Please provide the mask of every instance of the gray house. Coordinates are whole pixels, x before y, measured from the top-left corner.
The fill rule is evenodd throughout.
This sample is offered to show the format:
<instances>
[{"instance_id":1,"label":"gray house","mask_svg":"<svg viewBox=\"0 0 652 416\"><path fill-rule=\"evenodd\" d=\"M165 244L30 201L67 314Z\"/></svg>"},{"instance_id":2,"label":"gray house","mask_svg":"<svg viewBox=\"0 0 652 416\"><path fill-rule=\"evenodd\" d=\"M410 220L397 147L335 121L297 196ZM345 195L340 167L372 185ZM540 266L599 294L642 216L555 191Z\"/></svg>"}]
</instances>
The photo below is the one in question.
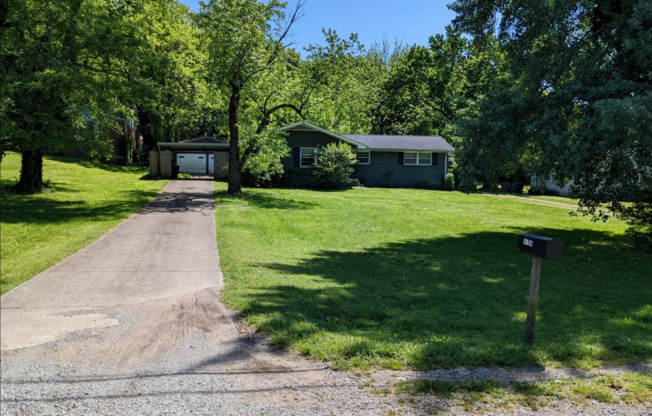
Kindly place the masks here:
<instances>
[{"instance_id":1,"label":"gray house","mask_svg":"<svg viewBox=\"0 0 652 416\"><path fill-rule=\"evenodd\" d=\"M357 155L354 177L359 179L362 184L370 186L408 186L421 184L441 188L447 171L449 155L456 150L441 137L433 136L354 135L346 134L337 134L304 121L280 128L288 133L287 142L291 150L291 156L281 159L288 183L305 184L310 181L311 170L317 159L317 149L331 142L341 141L350 144Z\"/></svg>"}]
</instances>

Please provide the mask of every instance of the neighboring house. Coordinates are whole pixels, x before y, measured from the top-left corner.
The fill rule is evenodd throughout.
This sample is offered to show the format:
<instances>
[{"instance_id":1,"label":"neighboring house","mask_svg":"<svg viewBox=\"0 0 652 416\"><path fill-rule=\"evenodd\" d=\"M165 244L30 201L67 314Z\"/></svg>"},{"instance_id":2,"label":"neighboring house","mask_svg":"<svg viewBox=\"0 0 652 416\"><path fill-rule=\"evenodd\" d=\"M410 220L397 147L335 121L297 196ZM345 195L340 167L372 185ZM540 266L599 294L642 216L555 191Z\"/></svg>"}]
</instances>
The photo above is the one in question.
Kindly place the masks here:
<instances>
[{"instance_id":1,"label":"neighboring house","mask_svg":"<svg viewBox=\"0 0 652 416\"><path fill-rule=\"evenodd\" d=\"M123 115L115 115L114 117L120 130L109 129L100 125L86 109L80 110L86 125L86 130L83 134L99 140L101 129L104 129L103 133L107 135L113 146L113 162L122 165L128 165L138 161L138 155L143 146L143 137L139 131L138 122L138 111L135 105L130 106L134 111L134 118L128 118ZM88 151L80 148L76 148L65 153L67 156L82 157L88 156Z\"/></svg>"},{"instance_id":2,"label":"neighboring house","mask_svg":"<svg viewBox=\"0 0 652 416\"><path fill-rule=\"evenodd\" d=\"M143 137L141 134L137 123L138 119L138 114L136 106L131 106L135 113L134 118L127 118L123 116L116 116L120 125L121 131L110 130L109 135L114 147L114 159L117 164L129 164L137 162L138 154L143 146Z\"/></svg>"},{"instance_id":3,"label":"neighboring house","mask_svg":"<svg viewBox=\"0 0 652 416\"><path fill-rule=\"evenodd\" d=\"M286 175L286 180L292 184L308 184L311 178L311 170L316 162L318 149L332 142L344 142L351 145L357 156L354 177L366 186L404 186L421 185L441 188L447 171L449 155L456 150L441 137L435 136L352 135L348 134L337 134L304 121L280 128L288 133L287 142L291 149L291 156L281 159Z\"/></svg>"},{"instance_id":4,"label":"neighboring house","mask_svg":"<svg viewBox=\"0 0 652 416\"><path fill-rule=\"evenodd\" d=\"M551 174L548 179L539 178L535 175L531 175L531 184L532 188L535 188L545 192L561 196L570 197L574 196L573 189L574 181L572 178L561 187L557 184L555 180L554 175Z\"/></svg>"}]
</instances>

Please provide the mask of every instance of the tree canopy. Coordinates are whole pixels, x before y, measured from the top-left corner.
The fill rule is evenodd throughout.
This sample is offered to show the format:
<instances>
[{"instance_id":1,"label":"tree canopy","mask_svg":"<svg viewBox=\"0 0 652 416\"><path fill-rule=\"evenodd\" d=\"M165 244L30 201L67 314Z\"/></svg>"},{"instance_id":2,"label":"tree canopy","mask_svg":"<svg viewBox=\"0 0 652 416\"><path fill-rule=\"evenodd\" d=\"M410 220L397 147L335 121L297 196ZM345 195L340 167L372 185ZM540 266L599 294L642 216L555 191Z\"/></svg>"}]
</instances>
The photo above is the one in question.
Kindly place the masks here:
<instances>
[{"instance_id":1,"label":"tree canopy","mask_svg":"<svg viewBox=\"0 0 652 416\"><path fill-rule=\"evenodd\" d=\"M460 161L466 173L466 186L479 177L494 179L500 175L509 175L520 165L544 177L552 174L560 183L573 179L583 211L603 218L611 212L623 217L650 239L652 231L652 73L652 3L644 0L555 1L551 2L458 0L451 6L458 14L454 24L479 41L495 35L505 56L507 71L486 95L471 107L470 116L461 123L465 139Z\"/></svg>"},{"instance_id":2,"label":"tree canopy","mask_svg":"<svg viewBox=\"0 0 652 416\"><path fill-rule=\"evenodd\" d=\"M0 154L7 149L22 151L24 164L20 184L25 190L38 190L42 184L41 155L82 146L99 155L108 155L112 149L105 137L119 115L129 116L137 110L146 146L152 149L158 141L180 141L208 133L229 140L229 193L240 193L243 172L264 181L281 171L280 158L289 152L278 127L304 118L339 133L410 134L443 135L458 148L459 186L472 191L480 182L490 189L503 179L518 176L554 177L560 184L572 179L583 211L599 218L615 213L629 221L643 235L652 233L652 6L648 0L585 0L540 2L535 0L456 0L450 6L458 15L444 33L431 36L427 45L361 45L355 33L345 37L324 28L324 43L306 48L303 59L287 40L292 25L301 17L304 0L288 5L277 0L210 0L196 14L175 0L145 0L119 3L112 0L8 0L0 5Z\"/></svg>"}]
</instances>

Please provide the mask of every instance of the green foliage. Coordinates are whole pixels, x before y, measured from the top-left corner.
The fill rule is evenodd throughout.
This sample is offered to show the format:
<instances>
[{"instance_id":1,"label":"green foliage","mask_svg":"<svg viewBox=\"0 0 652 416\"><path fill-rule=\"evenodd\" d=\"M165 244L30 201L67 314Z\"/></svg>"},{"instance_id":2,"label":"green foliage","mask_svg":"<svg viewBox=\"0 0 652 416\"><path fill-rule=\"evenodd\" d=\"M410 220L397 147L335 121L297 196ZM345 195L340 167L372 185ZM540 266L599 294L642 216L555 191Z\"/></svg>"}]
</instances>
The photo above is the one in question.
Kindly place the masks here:
<instances>
[{"instance_id":1,"label":"green foliage","mask_svg":"<svg viewBox=\"0 0 652 416\"><path fill-rule=\"evenodd\" d=\"M226 104L223 96L209 88L207 80L207 52L196 23L195 15L189 11L187 7L174 0L148 1L142 1L142 8L130 15L126 23L132 32L134 46L138 45L138 53L129 53L128 63L130 72L137 82L130 82L125 92L125 100L137 106L141 129L146 146L151 149L159 141L171 142L188 140L206 134L215 134L226 126Z\"/></svg>"},{"instance_id":2,"label":"green foliage","mask_svg":"<svg viewBox=\"0 0 652 416\"><path fill-rule=\"evenodd\" d=\"M429 47L413 46L396 54L390 62L389 69L381 81L380 96L373 113L373 131L378 134L406 134L443 135L448 141L456 142L455 121L466 108L486 91L498 74L502 60L495 41L489 40L482 44L473 43L451 27L446 27L446 34L439 34L430 38Z\"/></svg>"},{"instance_id":3,"label":"green foliage","mask_svg":"<svg viewBox=\"0 0 652 416\"><path fill-rule=\"evenodd\" d=\"M214 119L202 72L204 59L196 31L186 7L173 0L116 3L108 0L65 0L46 3L31 0L19 1L9 0L6 16L0 29L0 61L2 65L0 112L0 151L11 149L23 152L26 157L20 184L24 189L39 190L42 180L40 161L43 153L59 153L75 149L85 150L89 155L104 159L114 150L108 134L111 130L121 133L118 120L138 116L146 142L151 148L158 140L175 140L192 137L199 131L205 131L207 122ZM132 156L129 147L123 143L116 156L129 161Z\"/></svg>"},{"instance_id":4,"label":"green foliage","mask_svg":"<svg viewBox=\"0 0 652 416\"><path fill-rule=\"evenodd\" d=\"M652 61L652 6L648 0L541 2L458 0L451 6L458 14L454 24L480 42L497 35L505 58L505 69L492 89L468 111L460 127L464 145L459 155L464 171L461 185L468 189L475 180L495 184L500 176L508 176L523 166L542 178L552 174L560 184L574 178L574 190L581 197L580 210L599 219L607 219L612 212L630 222L634 233L651 242L652 168L652 76L648 70Z\"/></svg>"},{"instance_id":5,"label":"green foliage","mask_svg":"<svg viewBox=\"0 0 652 416\"><path fill-rule=\"evenodd\" d=\"M296 87L300 78L296 63L296 53L285 49L284 39L298 16L303 2L299 1L285 25L284 3L274 0L264 3L253 0L219 0L203 4L198 20L204 32L209 57L207 71L215 90L228 99L228 135L230 144L229 159L229 193L240 194L242 172L249 159L257 155L259 159L250 164L249 170L258 176L262 172L261 165L273 166L271 159L280 157L286 150L281 146L267 143L266 139L275 136L265 131L278 127L274 117L279 113L291 110L301 115L303 103L311 95ZM281 151L272 156L274 148Z\"/></svg>"},{"instance_id":6,"label":"green foliage","mask_svg":"<svg viewBox=\"0 0 652 416\"><path fill-rule=\"evenodd\" d=\"M335 143L331 142L324 147L318 148L317 159L313 172L313 182L315 186L325 188L340 188L350 186L351 182L351 176L354 171L353 165L356 163L356 157L351 148L347 143L339 142Z\"/></svg>"},{"instance_id":7,"label":"green foliage","mask_svg":"<svg viewBox=\"0 0 652 416\"><path fill-rule=\"evenodd\" d=\"M244 175L243 180L249 185L254 185L258 186L271 184L283 174L283 168L279 158L289 155L290 151L286 141L286 134L277 129L270 128L265 130L257 137L252 133L246 135L248 141L253 137L257 144L257 151L248 158L244 166Z\"/></svg>"},{"instance_id":8,"label":"green foliage","mask_svg":"<svg viewBox=\"0 0 652 416\"><path fill-rule=\"evenodd\" d=\"M326 46L312 45L307 50L308 56L301 64L303 70L308 72L309 78L314 86L311 100L306 107L304 115L310 121L338 132L357 133L367 134L371 128L370 112L373 105L373 98L381 81L383 64L370 54L365 53L355 34L351 34L348 39L341 38L335 30L323 30Z\"/></svg>"},{"instance_id":9,"label":"green foliage","mask_svg":"<svg viewBox=\"0 0 652 416\"><path fill-rule=\"evenodd\" d=\"M589 218L569 216L573 202L565 198L511 197L411 189L354 188L336 192L295 189L246 189L245 196L227 196L224 184L216 183L216 215L218 242L226 284L224 294L227 303L278 344L318 360L332 361L340 368L429 368L471 366L501 366L566 365L583 368L646 361L652 357L652 280L648 278L652 255L631 251L631 241L625 234L626 224L618 220L594 223ZM563 261L544 264L545 283L540 292L536 344L531 350L524 345L524 333L531 258L518 252L513 239L523 231L562 238L565 244Z\"/></svg>"},{"instance_id":10,"label":"green foliage","mask_svg":"<svg viewBox=\"0 0 652 416\"><path fill-rule=\"evenodd\" d=\"M109 130L118 128L118 117L133 115L125 91L137 84L141 77L136 76L129 58L135 54L129 52L140 45L129 19L141 11L143 3L116 4L103 0L66 0L46 4L30 1L10 1L6 23L2 29L3 46L2 51L3 72L2 85L4 99L0 121L0 135L4 147L29 152L26 161L33 164L24 170L19 184L38 190L41 175L39 159L43 153L60 152L76 148L106 156Z\"/></svg>"},{"instance_id":11,"label":"green foliage","mask_svg":"<svg viewBox=\"0 0 652 416\"><path fill-rule=\"evenodd\" d=\"M454 190L455 188L455 178L454 174L449 172L445 175L443 183L443 188L446 190Z\"/></svg>"}]
</instances>

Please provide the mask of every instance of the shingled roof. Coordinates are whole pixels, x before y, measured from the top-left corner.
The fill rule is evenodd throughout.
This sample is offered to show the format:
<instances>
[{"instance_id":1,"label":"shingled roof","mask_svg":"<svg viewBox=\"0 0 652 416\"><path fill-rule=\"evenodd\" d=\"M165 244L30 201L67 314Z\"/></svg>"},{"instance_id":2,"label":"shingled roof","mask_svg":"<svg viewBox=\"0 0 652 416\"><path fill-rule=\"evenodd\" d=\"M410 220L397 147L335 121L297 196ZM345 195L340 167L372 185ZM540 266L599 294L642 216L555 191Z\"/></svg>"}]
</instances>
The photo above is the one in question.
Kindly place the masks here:
<instances>
[{"instance_id":1,"label":"shingled roof","mask_svg":"<svg viewBox=\"0 0 652 416\"><path fill-rule=\"evenodd\" d=\"M185 143L226 143L226 141L222 140L222 139L211 136L205 136L207 135L203 136L186 141Z\"/></svg>"},{"instance_id":2,"label":"shingled roof","mask_svg":"<svg viewBox=\"0 0 652 416\"><path fill-rule=\"evenodd\" d=\"M390 135L353 135L345 134L343 136L353 141L364 144L370 150L407 151L455 152L454 147L441 137L437 136L412 136Z\"/></svg>"},{"instance_id":3,"label":"shingled roof","mask_svg":"<svg viewBox=\"0 0 652 416\"><path fill-rule=\"evenodd\" d=\"M359 149L366 149L379 151L383 150L388 151L419 151L442 152L453 152L456 150L446 140L438 136L413 136L391 135L368 135L338 134L319 127L305 121L300 121L296 123L280 128L283 131L317 131L349 143L355 146Z\"/></svg>"}]
</instances>

